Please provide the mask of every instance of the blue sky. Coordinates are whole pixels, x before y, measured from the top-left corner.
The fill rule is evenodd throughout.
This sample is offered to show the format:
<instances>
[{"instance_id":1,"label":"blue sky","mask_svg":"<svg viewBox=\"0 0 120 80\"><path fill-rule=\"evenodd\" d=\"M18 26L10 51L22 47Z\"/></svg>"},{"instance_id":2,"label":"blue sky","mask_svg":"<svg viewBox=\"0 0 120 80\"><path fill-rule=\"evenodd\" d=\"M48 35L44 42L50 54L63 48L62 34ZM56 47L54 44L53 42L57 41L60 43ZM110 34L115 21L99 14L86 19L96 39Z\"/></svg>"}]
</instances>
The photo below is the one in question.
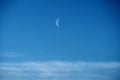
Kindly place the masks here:
<instances>
[{"instance_id":1,"label":"blue sky","mask_svg":"<svg viewBox=\"0 0 120 80\"><path fill-rule=\"evenodd\" d=\"M120 57L119 53L120 53L119 47L120 43L120 35L119 37L120 31L119 25L120 17L120 11L119 9L120 5L118 0L1 0L0 3L0 61L0 77L3 80L40 80L38 79L47 80L75 80L73 79L80 80L120 80L119 74L120 74ZM60 27L56 27L56 19L59 18L59 23Z\"/></svg>"},{"instance_id":2,"label":"blue sky","mask_svg":"<svg viewBox=\"0 0 120 80\"><path fill-rule=\"evenodd\" d=\"M46 0L42 1L42 0L8 0L4 1L1 1L2 6L1 7L1 18L2 22L1 23L1 42L0 50L1 54L8 53L19 53L22 55L30 56L28 57L23 58L23 60L68 60L72 61L76 60L95 61L120 61L119 56L120 51L119 48L119 23L118 25L119 19L117 1L97 0L90 0L92 1L87 0L83 1L84 0L51 0L53 1ZM60 17L60 28L57 28L55 24L55 20ZM16 60L20 60L22 59L18 59Z\"/></svg>"}]
</instances>

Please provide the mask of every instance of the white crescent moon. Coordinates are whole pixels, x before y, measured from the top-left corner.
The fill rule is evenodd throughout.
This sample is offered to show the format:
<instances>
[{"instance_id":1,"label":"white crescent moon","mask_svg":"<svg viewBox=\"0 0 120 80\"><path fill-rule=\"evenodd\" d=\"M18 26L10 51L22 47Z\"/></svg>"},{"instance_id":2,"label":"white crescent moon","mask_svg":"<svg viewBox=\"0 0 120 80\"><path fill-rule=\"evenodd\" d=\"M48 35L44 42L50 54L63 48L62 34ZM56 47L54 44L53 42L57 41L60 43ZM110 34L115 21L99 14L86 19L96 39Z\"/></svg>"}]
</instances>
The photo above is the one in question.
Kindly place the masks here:
<instances>
[{"instance_id":1,"label":"white crescent moon","mask_svg":"<svg viewBox=\"0 0 120 80\"><path fill-rule=\"evenodd\" d=\"M56 20L56 26L59 27L60 27L59 23L60 19L58 17Z\"/></svg>"}]
</instances>

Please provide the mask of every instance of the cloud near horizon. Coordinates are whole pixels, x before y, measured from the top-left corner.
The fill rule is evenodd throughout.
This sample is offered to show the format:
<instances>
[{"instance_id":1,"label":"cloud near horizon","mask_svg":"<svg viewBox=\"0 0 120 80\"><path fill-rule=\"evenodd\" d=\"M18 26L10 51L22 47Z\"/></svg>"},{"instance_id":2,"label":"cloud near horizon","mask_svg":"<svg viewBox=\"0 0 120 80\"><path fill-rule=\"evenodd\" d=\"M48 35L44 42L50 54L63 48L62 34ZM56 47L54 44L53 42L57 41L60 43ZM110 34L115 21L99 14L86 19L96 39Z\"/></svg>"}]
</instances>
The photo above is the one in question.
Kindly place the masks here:
<instances>
[{"instance_id":1,"label":"cloud near horizon","mask_svg":"<svg viewBox=\"0 0 120 80\"><path fill-rule=\"evenodd\" d=\"M39 79L44 80L120 80L120 76L119 78L120 72L120 63L118 62L80 62L82 61L74 62L57 61L49 61L47 62L28 62L12 63L0 63L0 74L1 80L41 80Z\"/></svg>"}]
</instances>

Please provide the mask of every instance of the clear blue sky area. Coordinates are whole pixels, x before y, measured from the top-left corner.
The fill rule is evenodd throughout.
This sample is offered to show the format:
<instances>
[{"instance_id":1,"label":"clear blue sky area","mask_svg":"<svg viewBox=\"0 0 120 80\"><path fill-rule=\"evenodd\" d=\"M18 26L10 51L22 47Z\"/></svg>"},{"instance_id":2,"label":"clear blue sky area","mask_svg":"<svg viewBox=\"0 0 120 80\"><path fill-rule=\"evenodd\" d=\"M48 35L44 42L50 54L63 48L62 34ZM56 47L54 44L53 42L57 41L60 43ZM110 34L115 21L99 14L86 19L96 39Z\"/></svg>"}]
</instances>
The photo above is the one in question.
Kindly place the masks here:
<instances>
[{"instance_id":1,"label":"clear blue sky area","mask_svg":"<svg viewBox=\"0 0 120 80\"><path fill-rule=\"evenodd\" d=\"M7 54L11 55L11 53L18 53L23 56L20 57L22 58L12 58L12 60L9 56L6 60L11 61L23 61L32 60L36 61L45 60L43 61L52 60L61 60L74 61L78 60L87 61L120 61L120 45L120 27L119 23L120 19L119 13L119 1L117 0L1 0L0 13L0 36L1 40L0 45L0 54L9 53ZM55 22L58 17L60 19L59 23L60 27L58 28L55 23ZM6 59L1 59L1 61L5 60Z\"/></svg>"}]
</instances>

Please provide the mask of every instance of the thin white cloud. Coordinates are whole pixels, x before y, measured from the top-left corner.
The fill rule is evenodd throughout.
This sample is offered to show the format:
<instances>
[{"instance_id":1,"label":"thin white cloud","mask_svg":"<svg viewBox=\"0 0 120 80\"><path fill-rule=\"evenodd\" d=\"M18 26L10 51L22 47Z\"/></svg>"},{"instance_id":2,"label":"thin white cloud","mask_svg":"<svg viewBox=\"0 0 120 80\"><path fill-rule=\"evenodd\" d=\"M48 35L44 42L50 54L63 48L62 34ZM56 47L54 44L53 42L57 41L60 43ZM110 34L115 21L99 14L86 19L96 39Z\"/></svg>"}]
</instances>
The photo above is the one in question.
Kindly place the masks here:
<instances>
[{"instance_id":1,"label":"thin white cloud","mask_svg":"<svg viewBox=\"0 0 120 80\"><path fill-rule=\"evenodd\" d=\"M19 53L15 52L7 52L5 53L1 53L0 56L4 58L15 58L23 56Z\"/></svg>"},{"instance_id":2,"label":"thin white cloud","mask_svg":"<svg viewBox=\"0 0 120 80\"><path fill-rule=\"evenodd\" d=\"M76 62L72 62L56 61L51 61L49 62L29 62L13 63L0 63L0 75L2 76L2 80L41 80L39 79L46 80L118 80L120 79L119 74L120 76L120 63L118 62L82 62L80 61Z\"/></svg>"}]
</instances>

